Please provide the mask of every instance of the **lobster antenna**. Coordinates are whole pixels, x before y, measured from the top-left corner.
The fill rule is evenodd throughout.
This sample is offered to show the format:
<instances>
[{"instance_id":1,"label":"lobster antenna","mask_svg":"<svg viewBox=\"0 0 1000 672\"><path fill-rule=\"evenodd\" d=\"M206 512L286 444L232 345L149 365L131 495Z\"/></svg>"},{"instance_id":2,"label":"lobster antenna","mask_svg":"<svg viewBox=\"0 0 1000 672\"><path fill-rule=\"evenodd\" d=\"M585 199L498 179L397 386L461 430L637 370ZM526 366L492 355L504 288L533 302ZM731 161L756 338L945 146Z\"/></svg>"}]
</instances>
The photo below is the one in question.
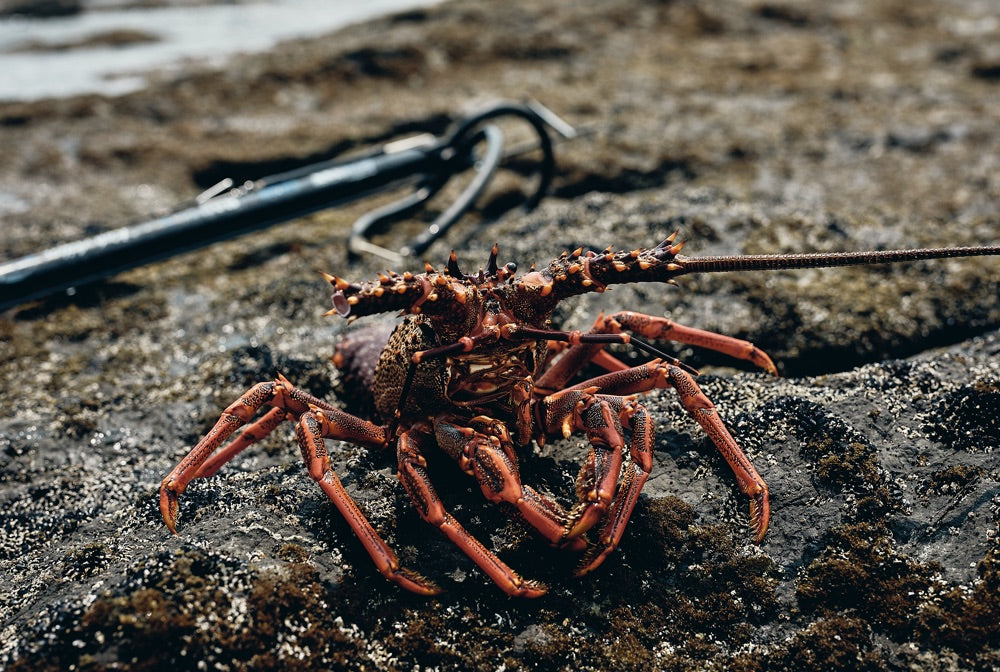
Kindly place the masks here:
<instances>
[{"instance_id":1,"label":"lobster antenna","mask_svg":"<svg viewBox=\"0 0 1000 672\"><path fill-rule=\"evenodd\" d=\"M743 255L693 257L677 255L675 262L682 267L676 271L674 275L736 271L794 269L836 267L947 258L995 255L1000 255L1000 244L990 246L874 251L820 253Z\"/></svg>"}]
</instances>

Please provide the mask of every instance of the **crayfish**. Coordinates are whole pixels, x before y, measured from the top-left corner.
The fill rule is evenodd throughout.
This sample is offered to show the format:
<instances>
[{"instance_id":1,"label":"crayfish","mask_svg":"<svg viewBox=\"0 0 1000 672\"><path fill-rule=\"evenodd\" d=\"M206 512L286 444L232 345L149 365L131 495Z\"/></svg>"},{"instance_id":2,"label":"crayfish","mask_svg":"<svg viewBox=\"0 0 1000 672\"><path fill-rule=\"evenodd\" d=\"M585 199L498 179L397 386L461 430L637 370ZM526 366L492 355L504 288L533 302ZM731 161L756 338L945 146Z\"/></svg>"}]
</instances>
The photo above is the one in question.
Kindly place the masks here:
<instances>
[{"instance_id":1,"label":"crayfish","mask_svg":"<svg viewBox=\"0 0 1000 672\"><path fill-rule=\"evenodd\" d=\"M375 530L331 469L325 440L333 439L396 453L399 478L423 519L438 528L508 594L531 597L545 593L545 586L522 577L475 538L444 507L431 480L424 455L436 445L475 479L488 501L507 503L550 544L582 553L578 575L595 570L619 544L653 464L654 422L638 395L659 388L674 388L687 412L702 427L731 468L741 491L748 497L753 538L760 543L769 525L769 489L696 383L697 372L648 342L667 340L706 348L746 361L777 375L772 359L750 342L674 323L666 318L625 311L602 317L587 332L554 329L550 319L561 300L621 283L668 282L684 274L841 266L1000 254L1000 246L861 252L693 257L682 256L674 234L653 248L624 251L567 251L544 267L517 276L515 264L498 265L495 245L484 270L463 274L453 252L444 270L380 274L375 281L356 283L324 273L334 289L331 313L351 318L398 310L405 315L385 342L352 335L339 345L333 360L373 392L377 421L354 416L293 386L285 377L256 384L223 412L217 423L161 483L160 508L168 528L176 532L178 498L192 479L209 477L230 459L287 420L295 425L298 443L308 471L344 517L384 576L411 591L429 595L441 591L434 582L400 565L397 555ZM577 502L568 508L521 480L518 450L577 432L586 436L590 451L577 479ZM651 362L629 367L603 349L607 344L630 344L655 356ZM577 383L572 380L591 362L608 372ZM245 425L243 431L227 443L233 432Z\"/></svg>"}]
</instances>

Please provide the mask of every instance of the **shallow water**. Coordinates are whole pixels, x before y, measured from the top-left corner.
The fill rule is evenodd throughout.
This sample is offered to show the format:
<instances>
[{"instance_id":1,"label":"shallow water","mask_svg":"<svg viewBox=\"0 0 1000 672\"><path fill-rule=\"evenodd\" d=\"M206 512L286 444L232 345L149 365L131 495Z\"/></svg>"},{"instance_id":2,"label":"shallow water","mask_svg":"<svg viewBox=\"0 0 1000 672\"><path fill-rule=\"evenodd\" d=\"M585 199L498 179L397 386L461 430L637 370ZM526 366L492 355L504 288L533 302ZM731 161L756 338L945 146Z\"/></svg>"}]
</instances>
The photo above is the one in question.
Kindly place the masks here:
<instances>
[{"instance_id":1,"label":"shallow water","mask_svg":"<svg viewBox=\"0 0 1000 672\"><path fill-rule=\"evenodd\" d=\"M267 0L258 3L123 9L107 6L64 18L42 19L19 17L0 19L0 101L36 99L90 93L120 95L144 87L147 71L180 66L192 59L206 63L221 63L232 54L267 50L280 41L316 35L383 14L433 3L426 0L367 0L363 3L325 0ZM157 40L124 46L99 46L64 49L47 48L18 51L27 44L55 47L78 42L113 31L139 31L153 35Z\"/></svg>"}]
</instances>

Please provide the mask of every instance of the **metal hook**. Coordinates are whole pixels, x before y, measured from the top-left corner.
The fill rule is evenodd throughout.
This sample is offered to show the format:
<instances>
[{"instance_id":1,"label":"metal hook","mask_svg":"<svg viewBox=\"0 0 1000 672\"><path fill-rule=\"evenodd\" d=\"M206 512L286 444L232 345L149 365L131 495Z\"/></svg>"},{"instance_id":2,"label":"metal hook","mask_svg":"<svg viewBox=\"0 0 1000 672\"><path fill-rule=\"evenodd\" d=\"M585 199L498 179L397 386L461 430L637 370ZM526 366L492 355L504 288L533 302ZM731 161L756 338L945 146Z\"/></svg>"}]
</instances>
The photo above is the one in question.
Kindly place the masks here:
<instances>
[{"instance_id":1,"label":"metal hook","mask_svg":"<svg viewBox=\"0 0 1000 672\"><path fill-rule=\"evenodd\" d=\"M352 257L363 251L383 258L398 265L405 257L420 254L439 238L472 207L492 179L502 158L503 135L499 128L493 125L487 125L472 136L465 149L469 157L461 156L463 161L472 161L475 166L475 176L451 205L434 220L427 230L397 252L370 242L369 233L386 223L406 216L432 197L447 181L451 174L426 176L420 187L411 194L399 200L365 214L354 223L348 243L348 252ZM471 155L472 150L485 139L486 151L482 158L475 160Z\"/></svg>"},{"instance_id":2,"label":"metal hook","mask_svg":"<svg viewBox=\"0 0 1000 672\"><path fill-rule=\"evenodd\" d=\"M562 139L571 139L579 135L578 131L540 103L532 101L525 104L502 102L460 121L440 144L441 167L447 171L442 174L426 175L415 193L366 214L354 223L348 242L348 257L354 257L363 252L376 255L395 263L401 263L404 257L422 254L470 209L485 190L500 164L505 160L530 151L541 150L542 156L537 187L524 203L525 210L533 209L548 190L555 173L554 143L547 129L552 129ZM471 165L476 167L476 175L455 202L436 218L426 231L396 252L371 242L371 236L379 226L408 215L438 192L453 174L466 169ZM483 126L484 122L507 116L519 118L527 122L538 136L537 141L518 145L502 152L503 134L493 123ZM487 148L482 158L476 159L472 150L485 139Z\"/></svg>"}]
</instances>

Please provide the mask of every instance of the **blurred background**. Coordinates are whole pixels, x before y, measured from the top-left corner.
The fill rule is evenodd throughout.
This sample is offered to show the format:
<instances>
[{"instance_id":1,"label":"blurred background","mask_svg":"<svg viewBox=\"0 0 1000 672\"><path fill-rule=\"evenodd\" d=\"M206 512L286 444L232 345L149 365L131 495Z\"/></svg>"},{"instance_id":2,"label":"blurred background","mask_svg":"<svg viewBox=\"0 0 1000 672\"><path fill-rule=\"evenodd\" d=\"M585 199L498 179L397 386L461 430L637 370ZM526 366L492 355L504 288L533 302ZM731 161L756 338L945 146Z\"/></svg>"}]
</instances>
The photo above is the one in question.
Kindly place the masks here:
<instances>
[{"instance_id":1,"label":"blurred background","mask_svg":"<svg viewBox=\"0 0 1000 672\"><path fill-rule=\"evenodd\" d=\"M386 13L435 4L434 0L370 0L363 2L313 0L0 0L0 101L23 100L88 93L115 95L133 91L143 86L148 69L180 70L192 59L217 65L233 54L266 50L282 40L313 36Z\"/></svg>"}]
</instances>

